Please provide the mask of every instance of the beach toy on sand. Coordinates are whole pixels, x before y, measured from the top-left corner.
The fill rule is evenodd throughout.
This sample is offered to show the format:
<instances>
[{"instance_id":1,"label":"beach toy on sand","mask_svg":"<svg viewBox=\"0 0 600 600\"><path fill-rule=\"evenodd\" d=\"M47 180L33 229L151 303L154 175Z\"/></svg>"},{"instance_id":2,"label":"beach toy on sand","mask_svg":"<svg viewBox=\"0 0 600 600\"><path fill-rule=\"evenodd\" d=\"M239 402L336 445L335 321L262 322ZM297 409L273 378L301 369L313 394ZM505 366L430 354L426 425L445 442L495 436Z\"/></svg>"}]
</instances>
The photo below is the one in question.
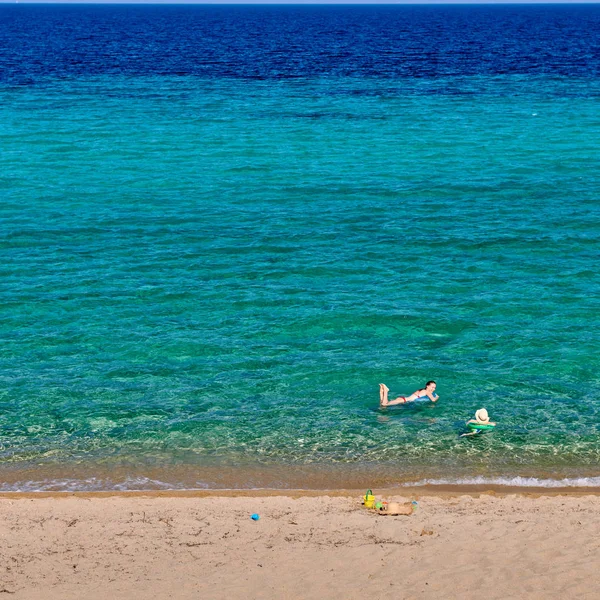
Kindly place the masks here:
<instances>
[{"instance_id":1,"label":"beach toy on sand","mask_svg":"<svg viewBox=\"0 0 600 600\"><path fill-rule=\"evenodd\" d=\"M400 503L395 502L391 502L381 510L377 512L382 515L403 515L408 516L412 514L414 509L412 502Z\"/></svg>"},{"instance_id":2,"label":"beach toy on sand","mask_svg":"<svg viewBox=\"0 0 600 600\"><path fill-rule=\"evenodd\" d=\"M375 503L375 498L372 492L373 491L369 489L363 497L363 503L366 508L373 508Z\"/></svg>"},{"instance_id":3,"label":"beach toy on sand","mask_svg":"<svg viewBox=\"0 0 600 600\"><path fill-rule=\"evenodd\" d=\"M255 513L251 515L251 519L255 521L258 521L260 518L261 517L257 514Z\"/></svg>"}]
</instances>

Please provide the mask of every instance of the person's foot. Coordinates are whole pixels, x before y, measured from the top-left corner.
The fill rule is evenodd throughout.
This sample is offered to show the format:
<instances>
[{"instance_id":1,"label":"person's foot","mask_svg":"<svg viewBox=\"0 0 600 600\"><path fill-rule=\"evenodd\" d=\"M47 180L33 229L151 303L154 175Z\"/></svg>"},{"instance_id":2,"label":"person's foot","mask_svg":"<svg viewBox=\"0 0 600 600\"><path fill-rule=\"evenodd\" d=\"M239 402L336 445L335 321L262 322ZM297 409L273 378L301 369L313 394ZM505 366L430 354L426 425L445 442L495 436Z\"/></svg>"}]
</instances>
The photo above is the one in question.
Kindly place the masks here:
<instances>
[{"instance_id":1,"label":"person's foot","mask_svg":"<svg viewBox=\"0 0 600 600\"><path fill-rule=\"evenodd\" d=\"M383 407L387 406L388 402L387 401L387 393L389 389L385 384L381 383L380 385L379 383L380 391L380 406Z\"/></svg>"}]
</instances>

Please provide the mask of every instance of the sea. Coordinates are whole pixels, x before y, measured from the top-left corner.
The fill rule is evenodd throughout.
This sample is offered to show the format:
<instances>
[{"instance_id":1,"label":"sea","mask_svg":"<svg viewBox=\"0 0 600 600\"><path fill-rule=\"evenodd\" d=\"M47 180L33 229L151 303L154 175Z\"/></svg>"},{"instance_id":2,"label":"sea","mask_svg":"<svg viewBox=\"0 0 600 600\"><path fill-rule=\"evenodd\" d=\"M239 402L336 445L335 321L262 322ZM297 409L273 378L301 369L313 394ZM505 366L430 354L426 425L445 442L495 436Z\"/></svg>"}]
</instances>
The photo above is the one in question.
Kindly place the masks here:
<instances>
[{"instance_id":1,"label":"sea","mask_svg":"<svg viewBox=\"0 0 600 600\"><path fill-rule=\"evenodd\" d=\"M0 4L0 491L212 489L358 489L423 485L562 487L600 487L600 5L104 5ZM379 383L389 385L391 398L413 392L435 379L440 400L379 409ZM464 438L465 422L484 406L498 426L492 432Z\"/></svg>"}]
</instances>

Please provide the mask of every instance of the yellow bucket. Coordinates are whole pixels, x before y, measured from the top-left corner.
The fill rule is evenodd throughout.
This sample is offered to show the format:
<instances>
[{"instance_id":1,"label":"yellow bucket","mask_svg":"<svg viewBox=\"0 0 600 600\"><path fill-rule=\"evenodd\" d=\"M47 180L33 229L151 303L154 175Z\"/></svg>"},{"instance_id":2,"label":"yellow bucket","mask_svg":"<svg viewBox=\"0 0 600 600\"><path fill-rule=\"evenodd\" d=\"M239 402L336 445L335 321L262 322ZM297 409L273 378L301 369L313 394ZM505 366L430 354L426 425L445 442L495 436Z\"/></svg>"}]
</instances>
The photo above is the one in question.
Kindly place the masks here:
<instances>
[{"instance_id":1,"label":"yellow bucket","mask_svg":"<svg viewBox=\"0 0 600 600\"><path fill-rule=\"evenodd\" d=\"M366 494L363 497L363 503L366 508L373 508L375 503L375 498L373 494L372 495L372 490L367 490Z\"/></svg>"}]
</instances>

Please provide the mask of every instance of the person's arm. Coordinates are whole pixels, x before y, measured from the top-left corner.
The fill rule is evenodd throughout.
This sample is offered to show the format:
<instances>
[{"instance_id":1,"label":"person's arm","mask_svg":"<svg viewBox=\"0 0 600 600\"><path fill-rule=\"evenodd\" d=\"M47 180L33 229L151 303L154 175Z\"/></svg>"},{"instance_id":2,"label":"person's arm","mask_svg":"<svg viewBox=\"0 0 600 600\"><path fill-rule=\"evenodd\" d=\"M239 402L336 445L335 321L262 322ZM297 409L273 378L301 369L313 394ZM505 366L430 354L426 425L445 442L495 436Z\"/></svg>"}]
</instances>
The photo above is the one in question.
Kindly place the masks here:
<instances>
[{"instance_id":1,"label":"person's arm","mask_svg":"<svg viewBox=\"0 0 600 600\"><path fill-rule=\"evenodd\" d=\"M439 395L436 395L429 392L426 392L427 396L429 397L432 402L436 402L439 398Z\"/></svg>"}]
</instances>

